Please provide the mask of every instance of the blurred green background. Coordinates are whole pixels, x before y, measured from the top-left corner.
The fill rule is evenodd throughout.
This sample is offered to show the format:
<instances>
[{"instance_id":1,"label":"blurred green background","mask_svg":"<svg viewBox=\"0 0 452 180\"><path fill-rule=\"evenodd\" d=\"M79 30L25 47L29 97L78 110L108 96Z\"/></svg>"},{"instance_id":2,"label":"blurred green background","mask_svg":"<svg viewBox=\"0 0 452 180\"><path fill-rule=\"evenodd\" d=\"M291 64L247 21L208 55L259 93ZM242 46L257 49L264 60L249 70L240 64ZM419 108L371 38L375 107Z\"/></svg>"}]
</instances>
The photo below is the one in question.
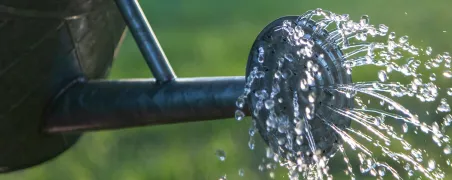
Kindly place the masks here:
<instances>
[{"instance_id":1,"label":"blurred green background","mask_svg":"<svg viewBox=\"0 0 452 180\"><path fill-rule=\"evenodd\" d=\"M422 46L432 46L435 53L450 51L452 36L452 1L448 0L274 0L270 1L260 0L230 0L226 1L206 0L141 0L141 4L170 62L179 77L244 75L245 66L249 51L254 39L264 26L280 16L301 14L310 9L321 8L338 13L348 13L354 21L364 14L370 15L372 24L385 23L393 31L410 36L410 41L414 44ZM130 180L153 179L215 180L226 174L228 179L238 179L261 180L270 179L267 172L259 172L258 167L264 154L262 142L257 141L256 150L252 151L247 147L249 119L239 122L232 119L214 121L127 129L121 130L86 133L76 145L55 160L27 170L1 175L0 180L34 179L51 180L71 179L84 180ZM131 36L128 35L112 69L110 78L142 78L152 76ZM369 69L361 68L354 71L354 81L362 81L376 78L376 73L368 73ZM337 179L342 179L344 165L339 161L332 161L331 168ZM223 149L227 154L226 161L222 162L215 156L216 149ZM437 108L418 104L409 106L413 111ZM288 179L283 169L277 171L275 179ZM238 171L242 167L245 171L245 177L238 176ZM447 85L452 84L450 80L443 80L438 84ZM436 120L434 116L423 119L430 122ZM432 147L432 153L442 149ZM356 163L356 158L351 161Z\"/></svg>"}]
</instances>

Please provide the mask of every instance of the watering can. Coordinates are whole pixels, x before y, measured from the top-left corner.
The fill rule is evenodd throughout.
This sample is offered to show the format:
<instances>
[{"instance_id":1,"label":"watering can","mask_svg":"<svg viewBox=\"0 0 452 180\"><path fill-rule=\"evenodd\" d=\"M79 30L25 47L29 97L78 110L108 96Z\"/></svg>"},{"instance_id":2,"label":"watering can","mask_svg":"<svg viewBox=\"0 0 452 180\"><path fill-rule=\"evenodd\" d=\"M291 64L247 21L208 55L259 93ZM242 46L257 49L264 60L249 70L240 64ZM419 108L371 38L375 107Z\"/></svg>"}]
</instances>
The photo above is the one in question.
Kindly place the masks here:
<instances>
[{"instance_id":1,"label":"watering can","mask_svg":"<svg viewBox=\"0 0 452 180\"><path fill-rule=\"evenodd\" d=\"M58 1L52 0L33 1L29 0L17 0L0 3L0 164L0 172L8 172L28 168L53 159L75 144L83 132L162 124L184 123L196 121L230 118L235 115L237 98L244 95L245 79L250 79L251 70L260 62L258 53L262 45L276 51L285 50L284 37L273 29L285 21L297 22L298 16L284 16L272 22L260 32L251 48L246 69L247 76L233 77L213 77L177 78L139 4L136 0L62 0ZM124 36L126 25L133 36L154 78L109 80L104 79L107 75ZM312 31L316 28L314 23L303 22L303 27L312 32L318 53L326 55L318 59L323 72L319 79L325 86L336 82L345 83L351 82L351 77L345 73L338 62L342 53L337 47L326 43L327 31ZM352 107L352 100L336 97L320 88L316 91L319 102L325 104L332 103L346 107ZM259 132L268 145L274 148L279 148L272 139L273 135L266 132L265 118L254 114L253 119L257 120ZM332 133L315 124L317 128L313 134L317 137L324 137ZM257 105L256 97L250 96L250 107L244 108L246 116ZM276 68L271 60L264 63L272 73ZM335 152L333 146L325 146L322 150L326 153ZM281 92L290 93L291 87L282 87ZM267 86L269 81L260 82L256 87ZM269 60L277 59L270 49ZM337 139L329 138L328 144L337 143ZM294 68L294 73L301 75L301 69ZM344 126L349 126L350 121L344 121ZM327 117L331 114L321 114ZM287 83L293 85L298 83Z\"/></svg>"},{"instance_id":2,"label":"watering can","mask_svg":"<svg viewBox=\"0 0 452 180\"><path fill-rule=\"evenodd\" d=\"M53 159L75 144L83 132L119 128L230 118L234 115L236 98L242 93L245 77L219 77L177 78L171 67L137 1L133 0L99 0L95 1L85 0L44 0L40 1L24 0L0 1L0 168L0 172L8 172L27 168ZM104 79L107 75L124 36L127 25L155 78L110 80Z\"/></svg>"}]
</instances>

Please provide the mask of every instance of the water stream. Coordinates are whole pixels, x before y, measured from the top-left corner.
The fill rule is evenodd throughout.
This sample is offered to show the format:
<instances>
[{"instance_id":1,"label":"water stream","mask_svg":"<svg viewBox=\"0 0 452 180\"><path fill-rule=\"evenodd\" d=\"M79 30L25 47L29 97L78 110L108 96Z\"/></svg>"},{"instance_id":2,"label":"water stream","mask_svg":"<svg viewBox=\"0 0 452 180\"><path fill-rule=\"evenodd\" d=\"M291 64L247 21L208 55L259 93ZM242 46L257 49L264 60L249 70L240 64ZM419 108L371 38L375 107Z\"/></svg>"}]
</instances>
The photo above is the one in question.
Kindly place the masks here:
<instances>
[{"instance_id":1,"label":"water stream","mask_svg":"<svg viewBox=\"0 0 452 180\"><path fill-rule=\"evenodd\" d=\"M256 49L256 59L260 62L251 66L243 96L238 97L237 104L236 119L240 121L244 119L243 109L248 105L253 115L253 125L249 131L250 137L249 148L267 148L266 158L269 160L259 166L259 170L270 172L270 176L274 176L273 170L280 166L287 168L289 179L333 179L332 169L340 168L353 180L359 175L393 179L413 178L442 179L446 177L445 169L451 166L450 155L452 151L447 130L452 121L450 102L452 98L452 87L451 56L446 52L435 54L431 47L420 48L410 44L408 36L399 35L392 31L384 24L372 25L368 16L363 16L356 21L351 20L347 14L337 14L319 8L303 14L294 21L286 20L272 29L271 42ZM375 80L359 82L347 80L348 76L355 78L355 69L364 69L370 67L379 71L369 70ZM258 131L268 143L269 147L255 147L254 138ZM329 166L330 159L342 159L343 166ZM441 81L445 81L446 86L439 86ZM359 161L351 161L352 157ZM431 105L436 109L430 110Z\"/></svg>"}]
</instances>

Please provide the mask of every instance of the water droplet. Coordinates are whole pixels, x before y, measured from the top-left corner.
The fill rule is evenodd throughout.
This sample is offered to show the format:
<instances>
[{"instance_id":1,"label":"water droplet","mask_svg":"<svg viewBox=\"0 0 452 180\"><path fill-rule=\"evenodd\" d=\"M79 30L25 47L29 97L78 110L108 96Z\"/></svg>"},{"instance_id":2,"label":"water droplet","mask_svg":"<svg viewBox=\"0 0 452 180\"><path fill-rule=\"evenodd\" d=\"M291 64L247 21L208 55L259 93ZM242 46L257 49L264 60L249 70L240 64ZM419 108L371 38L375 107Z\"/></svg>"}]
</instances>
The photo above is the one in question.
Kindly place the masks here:
<instances>
[{"instance_id":1,"label":"water droplet","mask_svg":"<svg viewBox=\"0 0 452 180\"><path fill-rule=\"evenodd\" d=\"M426 55L431 55L432 53L432 47L427 47L425 51Z\"/></svg>"},{"instance_id":2,"label":"water droplet","mask_svg":"<svg viewBox=\"0 0 452 180\"><path fill-rule=\"evenodd\" d=\"M249 128L249 134L250 136L254 136L255 134L255 129L256 128L253 127Z\"/></svg>"},{"instance_id":3,"label":"water droplet","mask_svg":"<svg viewBox=\"0 0 452 180\"><path fill-rule=\"evenodd\" d=\"M381 176L385 176L386 171L385 167L379 167L378 172L379 175Z\"/></svg>"},{"instance_id":4,"label":"water droplet","mask_svg":"<svg viewBox=\"0 0 452 180\"><path fill-rule=\"evenodd\" d=\"M236 110L235 113L235 119L238 121L244 120L243 119L245 116L244 112L240 110Z\"/></svg>"},{"instance_id":5,"label":"water droplet","mask_svg":"<svg viewBox=\"0 0 452 180\"><path fill-rule=\"evenodd\" d=\"M227 180L227 176L225 175L224 175L220 177L219 180Z\"/></svg>"},{"instance_id":6,"label":"water droplet","mask_svg":"<svg viewBox=\"0 0 452 180\"><path fill-rule=\"evenodd\" d=\"M450 112L451 110L451 109L448 103L447 104L447 100L446 98L442 98L440 104L437 109L439 112Z\"/></svg>"},{"instance_id":7,"label":"water droplet","mask_svg":"<svg viewBox=\"0 0 452 180\"><path fill-rule=\"evenodd\" d=\"M342 21L348 21L349 19L349 14L344 14L340 15L341 22Z\"/></svg>"},{"instance_id":8,"label":"water droplet","mask_svg":"<svg viewBox=\"0 0 452 180\"><path fill-rule=\"evenodd\" d=\"M245 173L244 169L239 169L238 174L239 176L243 177Z\"/></svg>"},{"instance_id":9,"label":"water droplet","mask_svg":"<svg viewBox=\"0 0 452 180\"><path fill-rule=\"evenodd\" d=\"M349 75L353 74L352 73L352 69L350 68L346 68L346 73Z\"/></svg>"},{"instance_id":10,"label":"water droplet","mask_svg":"<svg viewBox=\"0 0 452 180\"><path fill-rule=\"evenodd\" d=\"M399 42L400 44L404 44L408 42L408 36L403 36L399 38Z\"/></svg>"},{"instance_id":11,"label":"water droplet","mask_svg":"<svg viewBox=\"0 0 452 180\"><path fill-rule=\"evenodd\" d=\"M292 24L290 21L286 20L283 21L283 26L286 27L290 27Z\"/></svg>"},{"instance_id":12,"label":"water droplet","mask_svg":"<svg viewBox=\"0 0 452 180\"><path fill-rule=\"evenodd\" d=\"M264 61L264 51L263 47L259 47L258 52L258 61L259 63L263 63Z\"/></svg>"},{"instance_id":13,"label":"water droplet","mask_svg":"<svg viewBox=\"0 0 452 180\"><path fill-rule=\"evenodd\" d=\"M221 161L225 161L226 157L226 154L224 150L218 149L220 150L217 150L215 154L216 154L216 155L219 159Z\"/></svg>"},{"instance_id":14,"label":"water droplet","mask_svg":"<svg viewBox=\"0 0 452 180\"><path fill-rule=\"evenodd\" d=\"M434 170L436 166L436 162L434 160L430 159L428 162L428 168L430 171Z\"/></svg>"},{"instance_id":15,"label":"water droplet","mask_svg":"<svg viewBox=\"0 0 452 180\"><path fill-rule=\"evenodd\" d=\"M288 61L290 62L294 61L293 55L291 54L284 54L284 58Z\"/></svg>"},{"instance_id":16,"label":"water droplet","mask_svg":"<svg viewBox=\"0 0 452 180\"><path fill-rule=\"evenodd\" d=\"M384 82L388 80L388 77L385 71L382 70L378 72L378 77L381 82Z\"/></svg>"},{"instance_id":17,"label":"water droplet","mask_svg":"<svg viewBox=\"0 0 452 180\"><path fill-rule=\"evenodd\" d=\"M245 96L243 95L239 97L236 102L236 107L240 108L241 110L244 106L245 102Z\"/></svg>"},{"instance_id":18,"label":"water droplet","mask_svg":"<svg viewBox=\"0 0 452 180\"><path fill-rule=\"evenodd\" d=\"M308 95L308 100L310 103L314 103L316 99L315 98L315 93L313 92Z\"/></svg>"},{"instance_id":19,"label":"water droplet","mask_svg":"<svg viewBox=\"0 0 452 180\"><path fill-rule=\"evenodd\" d=\"M266 100L265 103L265 108L269 110L272 109L273 109L274 105L275 105L274 100L268 99L270 100Z\"/></svg>"},{"instance_id":20,"label":"water droplet","mask_svg":"<svg viewBox=\"0 0 452 180\"><path fill-rule=\"evenodd\" d=\"M275 178L275 173L274 172L270 172L269 175L270 178L273 179Z\"/></svg>"},{"instance_id":21,"label":"water droplet","mask_svg":"<svg viewBox=\"0 0 452 180\"><path fill-rule=\"evenodd\" d=\"M273 152L270 148L267 147L266 150L266 157L269 158L273 158L274 153Z\"/></svg>"},{"instance_id":22,"label":"water droplet","mask_svg":"<svg viewBox=\"0 0 452 180\"><path fill-rule=\"evenodd\" d=\"M443 74L444 76L444 77L448 78L452 78L452 71L448 70L446 70L446 72L445 70Z\"/></svg>"},{"instance_id":23,"label":"water droplet","mask_svg":"<svg viewBox=\"0 0 452 180\"><path fill-rule=\"evenodd\" d=\"M300 83L300 87L302 91L307 91L308 89L308 84L306 80L307 79L302 79Z\"/></svg>"},{"instance_id":24,"label":"water droplet","mask_svg":"<svg viewBox=\"0 0 452 180\"><path fill-rule=\"evenodd\" d=\"M260 99L262 100L268 98L268 95L266 90L262 90L260 91L256 91L255 96Z\"/></svg>"},{"instance_id":25,"label":"water droplet","mask_svg":"<svg viewBox=\"0 0 452 180\"><path fill-rule=\"evenodd\" d=\"M369 24L369 16L367 15L363 15L360 20L360 24L361 26L365 26Z\"/></svg>"},{"instance_id":26,"label":"water droplet","mask_svg":"<svg viewBox=\"0 0 452 180\"><path fill-rule=\"evenodd\" d=\"M254 150L255 146L255 142L254 138L251 137L249 141L248 142L248 147L252 150Z\"/></svg>"},{"instance_id":27,"label":"water droplet","mask_svg":"<svg viewBox=\"0 0 452 180\"><path fill-rule=\"evenodd\" d=\"M391 32L388 36L389 41L390 40L394 40L396 36L395 32Z\"/></svg>"},{"instance_id":28,"label":"water droplet","mask_svg":"<svg viewBox=\"0 0 452 180\"><path fill-rule=\"evenodd\" d=\"M300 121L298 122L297 123L295 129L294 129L297 135L301 135L303 131L303 125L301 121Z\"/></svg>"},{"instance_id":29,"label":"water droplet","mask_svg":"<svg viewBox=\"0 0 452 180\"><path fill-rule=\"evenodd\" d=\"M423 122L420 127L421 131L425 132L423 133L428 133L429 131L429 126L424 122Z\"/></svg>"},{"instance_id":30,"label":"water droplet","mask_svg":"<svg viewBox=\"0 0 452 180\"><path fill-rule=\"evenodd\" d=\"M259 172L260 171L264 171L264 169L265 169L263 164L260 164L258 167Z\"/></svg>"},{"instance_id":31,"label":"water droplet","mask_svg":"<svg viewBox=\"0 0 452 180\"><path fill-rule=\"evenodd\" d=\"M408 131L408 124L406 123L405 122L402 126L403 133L407 133Z\"/></svg>"},{"instance_id":32,"label":"water droplet","mask_svg":"<svg viewBox=\"0 0 452 180\"><path fill-rule=\"evenodd\" d=\"M443 150L444 154L448 155L449 154L450 154L452 150L450 146L451 145L446 145Z\"/></svg>"},{"instance_id":33,"label":"water droplet","mask_svg":"<svg viewBox=\"0 0 452 180\"><path fill-rule=\"evenodd\" d=\"M432 73L429 78L431 81L436 81L436 74L434 73Z\"/></svg>"},{"instance_id":34,"label":"water droplet","mask_svg":"<svg viewBox=\"0 0 452 180\"><path fill-rule=\"evenodd\" d=\"M379 27L380 34L381 36L385 36L387 33L389 29L385 24L380 24Z\"/></svg>"},{"instance_id":35,"label":"water droplet","mask_svg":"<svg viewBox=\"0 0 452 180\"><path fill-rule=\"evenodd\" d=\"M409 177L413 176L414 175L414 171L413 170L409 170L407 173Z\"/></svg>"},{"instance_id":36,"label":"water droplet","mask_svg":"<svg viewBox=\"0 0 452 180\"><path fill-rule=\"evenodd\" d=\"M257 71L255 75L257 79L258 78L264 78L265 77L265 73L262 71Z\"/></svg>"}]
</instances>

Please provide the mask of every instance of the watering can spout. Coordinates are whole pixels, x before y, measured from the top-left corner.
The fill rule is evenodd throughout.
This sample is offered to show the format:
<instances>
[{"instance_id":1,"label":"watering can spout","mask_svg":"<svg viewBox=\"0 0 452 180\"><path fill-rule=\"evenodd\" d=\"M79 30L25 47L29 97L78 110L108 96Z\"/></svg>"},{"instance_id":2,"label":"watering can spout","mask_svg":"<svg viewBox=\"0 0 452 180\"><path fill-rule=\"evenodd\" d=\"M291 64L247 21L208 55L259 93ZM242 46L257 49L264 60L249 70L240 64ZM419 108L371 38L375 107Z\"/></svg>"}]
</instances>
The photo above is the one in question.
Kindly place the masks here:
<instances>
[{"instance_id":1,"label":"watering can spout","mask_svg":"<svg viewBox=\"0 0 452 180\"><path fill-rule=\"evenodd\" d=\"M245 77L210 77L208 78L181 78L162 84L150 79L120 80L105 80L82 82L76 83L58 96L50 107L44 127L44 131L52 133L110 129L148 125L167 124L207 120L230 118L234 115L236 99L242 94L245 83Z\"/></svg>"}]
</instances>

